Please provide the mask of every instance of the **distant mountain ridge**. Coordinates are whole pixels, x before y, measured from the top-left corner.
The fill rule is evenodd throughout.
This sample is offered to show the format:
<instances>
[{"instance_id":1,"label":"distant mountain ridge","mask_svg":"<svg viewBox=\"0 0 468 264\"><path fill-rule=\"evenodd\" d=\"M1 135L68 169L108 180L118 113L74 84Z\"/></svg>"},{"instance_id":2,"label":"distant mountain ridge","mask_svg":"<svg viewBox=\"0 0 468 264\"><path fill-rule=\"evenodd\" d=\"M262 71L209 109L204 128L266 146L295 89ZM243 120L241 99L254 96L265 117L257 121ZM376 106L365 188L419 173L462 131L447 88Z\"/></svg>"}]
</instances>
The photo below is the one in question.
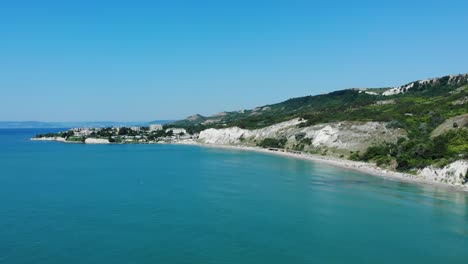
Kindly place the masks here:
<instances>
[{"instance_id":1,"label":"distant mountain ridge","mask_svg":"<svg viewBox=\"0 0 468 264\"><path fill-rule=\"evenodd\" d=\"M156 120L148 122L127 122L105 121L100 121L78 122L50 122L28 121L0 121L0 128L4 129L15 128L56 128L95 127L108 127L131 126L147 126L150 124L165 124L173 121L171 120Z\"/></svg>"}]
</instances>

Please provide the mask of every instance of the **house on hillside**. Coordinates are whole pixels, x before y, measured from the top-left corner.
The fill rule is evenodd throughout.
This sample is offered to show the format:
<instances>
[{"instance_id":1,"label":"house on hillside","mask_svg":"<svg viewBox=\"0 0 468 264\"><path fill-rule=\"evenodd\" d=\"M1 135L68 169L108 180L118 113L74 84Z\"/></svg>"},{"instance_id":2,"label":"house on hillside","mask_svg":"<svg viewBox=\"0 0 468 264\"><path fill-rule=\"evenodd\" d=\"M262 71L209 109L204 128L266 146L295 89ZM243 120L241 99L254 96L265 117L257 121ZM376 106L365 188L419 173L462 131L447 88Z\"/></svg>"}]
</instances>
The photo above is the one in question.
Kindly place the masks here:
<instances>
[{"instance_id":1,"label":"house on hillside","mask_svg":"<svg viewBox=\"0 0 468 264\"><path fill-rule=\"evenodd\" d=\"M187 131L185 129L181 128L168 128L167 130L166 128L166 133L169 133L167 132L172 131L174 135L180 135L181 133L183 134L187 134Z\"/></svg>"}]
</instances>

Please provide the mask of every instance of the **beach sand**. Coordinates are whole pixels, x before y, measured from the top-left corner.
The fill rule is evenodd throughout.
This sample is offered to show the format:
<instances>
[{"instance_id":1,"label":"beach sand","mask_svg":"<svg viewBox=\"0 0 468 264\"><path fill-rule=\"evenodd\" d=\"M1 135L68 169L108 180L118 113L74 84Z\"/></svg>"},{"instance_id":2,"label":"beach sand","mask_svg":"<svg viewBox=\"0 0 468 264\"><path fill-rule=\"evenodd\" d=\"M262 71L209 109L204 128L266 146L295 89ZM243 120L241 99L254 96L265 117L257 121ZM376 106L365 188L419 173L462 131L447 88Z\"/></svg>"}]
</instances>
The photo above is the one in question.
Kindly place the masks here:
<instances>
[{"instance_id":1,"label":"beach sand","mask_svg":"<svg viewBox=\"0 0 468 264\"><path fill-rule=\"evenodd\" d=\"M348 160L328 156L316 155L301 152L300 154L279 150L276 151L258 147L243 146L237 145L229 145L207 144L191 141L181 141L174 144L190 145L194 145L203 147L214 148L229 149L233 150L250 151L282 156L284 157L305 160L325 164L349 170L358 171L367 174L384 178L390 180L435 186L440 187L448 188L461 191L468 192L468 187L458 186L448 184L440 182L436 182L422 178L416 175L392 171L383 169L371 163Z\"/></svg>"},{"instance_id":2,"label":"beach sand","mask_svg":"<svg viewBox=\"0 0 468 264\"><path fill-rule=\"evenodd\" d=\"M151 143L154 144L168 144L193 145L203 147L225 149L247 151L251 151L297 159L305 160L338 167L344 169L356 171L370 175L381 177L389 180L428 185L439 187L448 188L454 190L468 192L468 186L459 186L425 179L419 176L411 174L387 170L381 168L372 163L355 161L333 157L306 153L294 151L295 152L288 152L287 150L279 149L274 150L251 146L233 145L207 144L191 140L183 140L170 143ZM67 142L64 140L57 140L57 138L41 138L39 139L33 138L30 140L35 140L56 141L68 143L77 143L75 142Z\"/></svg>"}]
</instances>

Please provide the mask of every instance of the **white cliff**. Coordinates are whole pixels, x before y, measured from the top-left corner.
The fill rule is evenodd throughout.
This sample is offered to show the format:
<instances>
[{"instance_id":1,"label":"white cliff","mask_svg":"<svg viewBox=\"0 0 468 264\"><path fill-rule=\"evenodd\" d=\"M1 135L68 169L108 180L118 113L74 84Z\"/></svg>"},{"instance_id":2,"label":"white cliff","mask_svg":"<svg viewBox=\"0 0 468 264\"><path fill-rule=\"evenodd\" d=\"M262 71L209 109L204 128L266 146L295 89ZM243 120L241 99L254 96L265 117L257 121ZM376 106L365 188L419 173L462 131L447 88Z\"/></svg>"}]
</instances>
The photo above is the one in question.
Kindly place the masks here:
<instances>
[{"instance_id":1,"label":"white cliff","mask_svg":"<svg viewBox=\"0 0 468 264\"><path fill-rule=\"evenodd\" d=\"M467 171L468 173L468 160L458 160L442 168L436 168L432 166L427 167L419 171L418 170L418 175L424 179L438 182L448 183L447 184L463 186L468 186Z\"/></svg>"},{"instance_id":2,"label":"white cliff","mask_svg":"<svg viewBox=\"0 0 468 264\"><path fill-rule=\"evenodd\" d=\"M216 129L212 128L201 131L198 139L204 143L211 144L236 144L240 143L240 139L244 134L248 133L248 130L243 129L236 127L230 127L232 128L220 129Z\"/></svg>"},{"instance_id":3,"label":"white cliff","mask_svg":"<svg viewBox=\"0 0 468 264\"><path fill-rule=\"evenodd\" d=\"M326 148L332 151L335 150L341 154L348 153L351 151L363 151L373 144L385 142L396 142L398 138L407 136L402 129L391 129L387 128L385 123L377 122L337 122L303 127L297 126L305 121L298 119L294 119L260 129L252 130L243 129L235 127L220 129L208 129L201 132L199 136L200 143L224 145L255 145L266 138L283 138L287 139L286 146L291 147L295 145L302 144L306 150L322 148Z\"/></svg>"},{"instance_id":4,"label":"white cliff","mask_svg":"<svg viewBox=\"0 0 468 264\"><path fill-rule=\"evenodd\" d=\"M85 141L86 144L108 144L110 143L108 139L96 138L86 138Z\"/></svg>"}]
</instances>

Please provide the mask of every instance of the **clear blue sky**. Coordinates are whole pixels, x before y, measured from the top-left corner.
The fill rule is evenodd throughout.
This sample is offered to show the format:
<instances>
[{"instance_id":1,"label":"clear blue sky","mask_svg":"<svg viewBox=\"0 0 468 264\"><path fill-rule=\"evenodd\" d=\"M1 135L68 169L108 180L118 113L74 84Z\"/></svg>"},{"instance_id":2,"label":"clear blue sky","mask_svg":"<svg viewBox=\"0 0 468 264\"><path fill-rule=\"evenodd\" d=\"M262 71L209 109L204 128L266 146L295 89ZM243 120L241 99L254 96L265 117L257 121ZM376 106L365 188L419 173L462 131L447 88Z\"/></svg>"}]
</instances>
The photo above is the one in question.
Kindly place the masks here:
<instances>
[{"instance_id":1,"label":"clear blue sky","mask_svg":"<svg viewBox=\"0 0 468 264\"><path fill-rule=\"evenodd\" d=\"M371 87L394 86L429 77L468 72L468 1L462 1L243 1L239 0L231 1L96 1L30 1L0 1L0 120L79 121L139 121L159 119L179 119L195 113L207 115L226 110L238 110L281 101L289 98L321 93L353 87Z\"/></svg>"}]
</instances>

